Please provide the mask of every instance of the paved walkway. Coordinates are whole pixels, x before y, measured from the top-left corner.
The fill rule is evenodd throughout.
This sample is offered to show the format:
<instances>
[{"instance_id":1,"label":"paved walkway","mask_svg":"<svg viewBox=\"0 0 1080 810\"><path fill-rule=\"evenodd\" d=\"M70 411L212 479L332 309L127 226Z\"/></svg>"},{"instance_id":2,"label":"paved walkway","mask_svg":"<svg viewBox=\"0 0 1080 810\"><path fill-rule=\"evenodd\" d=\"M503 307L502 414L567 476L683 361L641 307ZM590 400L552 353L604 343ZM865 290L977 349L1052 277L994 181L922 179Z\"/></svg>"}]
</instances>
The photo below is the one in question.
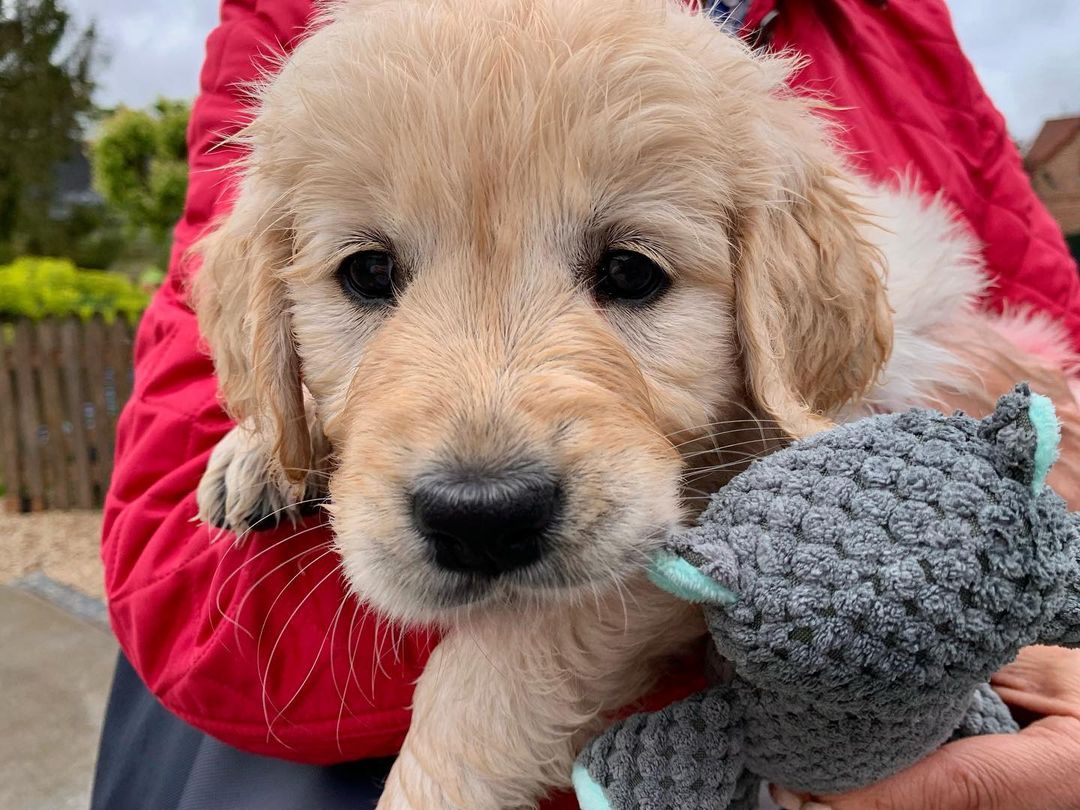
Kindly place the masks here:
<instances>
[{"instance_id":1,"label":"paved walkway","mask_svg":"<svg viewBox=\"0 0 1080 810\"><path fill-rule=\"evenodd\" d=\"M0 584L0 603L0 810L85 810L88 806L97 742L116 655L116 645L104 622L100 568L97 558L99 515L95 513L46 513L32 516L0 515Z\"/></svg>"},{"instance_id":2,"label":"paved walkway","mask_svg":"<svg viewBox=\"0 0 1080 810\"><path fill-rule=\"evenodd\" d=\"M116 645L109 633L98 624L77 617L26 590L0 585L0 738L0 807L15 810L85 810L88 805L99 731L116 654Z\"/></svg>"}]
</instances>

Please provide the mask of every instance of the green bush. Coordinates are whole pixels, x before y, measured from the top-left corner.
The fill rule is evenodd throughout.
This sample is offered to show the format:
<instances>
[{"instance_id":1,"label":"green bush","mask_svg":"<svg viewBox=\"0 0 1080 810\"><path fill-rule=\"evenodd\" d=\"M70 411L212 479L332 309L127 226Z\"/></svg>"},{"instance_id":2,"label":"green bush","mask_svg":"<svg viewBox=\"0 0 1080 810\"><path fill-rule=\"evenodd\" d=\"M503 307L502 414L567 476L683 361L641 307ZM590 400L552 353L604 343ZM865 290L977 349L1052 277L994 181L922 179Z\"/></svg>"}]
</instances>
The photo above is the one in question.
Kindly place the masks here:
<instances>
[{"instance_id":1,"label":"green bush","mask_svg":"<svg viewBox=\"0 0 1080 810\"><path fill-rule=\"evenodd\" d=\"M120 106L102 122L99 134L91 148L94 185L112 210L118 213L133 232L146 231L161 248L166 257L170 233L182 213L187 184L186 129L191 108L187 102L159 99L150 110L134 110Z\"/></svg>"},{"instance_id":2,"label":"green bush","mask_svg":"<svg viewBox=\"0 0 1080 810\"><path fill-rule=\"evenodd\" d=\"M21 257L6 265L0 265L0 319L9 320L22 317L34 319L76 316L86 320L98 314L110 322L121 316L134 323L149 302L149 294L124 276L111 272L80 270L68 259Z\"/></svg>"}]
</instances>

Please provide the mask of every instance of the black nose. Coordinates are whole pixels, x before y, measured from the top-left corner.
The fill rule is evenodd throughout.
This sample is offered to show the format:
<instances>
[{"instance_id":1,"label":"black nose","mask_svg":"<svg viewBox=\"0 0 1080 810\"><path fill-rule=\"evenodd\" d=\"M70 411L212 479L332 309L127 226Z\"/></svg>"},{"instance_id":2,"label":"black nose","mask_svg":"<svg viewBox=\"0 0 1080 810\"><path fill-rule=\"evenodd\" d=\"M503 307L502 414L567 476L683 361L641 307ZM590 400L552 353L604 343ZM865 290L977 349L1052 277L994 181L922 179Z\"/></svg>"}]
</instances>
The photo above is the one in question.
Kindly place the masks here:
<instances>
[{"instance_id":1,"label":"black nose","mask_svg":"<svg viewBox=\"0 0 1080 810\"><path fill-rule=\"evenodd\" d=\"M493 473L431 473L419 478L412 494L413 518L417 529L430 545L437 565L448 570L483 574L492 577L524 567L540 559L544 551L545 533L557 517L560 501L560 489L555 478L545 471L530 468L511 472Z\"/></svg>"}]
</instances>

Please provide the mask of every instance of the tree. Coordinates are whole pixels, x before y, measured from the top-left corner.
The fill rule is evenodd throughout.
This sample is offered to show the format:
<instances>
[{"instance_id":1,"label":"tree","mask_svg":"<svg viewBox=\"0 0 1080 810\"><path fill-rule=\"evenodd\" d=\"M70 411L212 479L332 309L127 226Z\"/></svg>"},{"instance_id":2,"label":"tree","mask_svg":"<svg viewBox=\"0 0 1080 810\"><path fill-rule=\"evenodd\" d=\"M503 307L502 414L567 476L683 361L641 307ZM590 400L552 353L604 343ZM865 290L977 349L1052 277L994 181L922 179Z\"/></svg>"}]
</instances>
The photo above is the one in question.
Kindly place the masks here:
<instances>
[{"instance_id":1,"label":"tree","mask_svg":"<svg viewBox=\"0 0 1080 810\"><path fill-rule=\"evenodd\" d=\"M80 149L83 117L92 110L93 70L96 59L96 34L93 26L76 31L69 14L57 0L0 0L0 253L13 250L35 250L43 228L47 226L54 167Z\"/></svg>"},{"instance_id":2,"label":"tree","mask_svg":"<svg viewBox=\"0 0 1080 810\"><path fill-rule=\"evenodd\" d=\"M119 108L102 122L100 132L92 147L92 161L95 186L110 207L121 215L134 234L146 233L161 250L167 249L171 229L182 212L187 183L186 129L190 111L189 103L161 99L148 111Z\"/></svg>"}]
</instances>

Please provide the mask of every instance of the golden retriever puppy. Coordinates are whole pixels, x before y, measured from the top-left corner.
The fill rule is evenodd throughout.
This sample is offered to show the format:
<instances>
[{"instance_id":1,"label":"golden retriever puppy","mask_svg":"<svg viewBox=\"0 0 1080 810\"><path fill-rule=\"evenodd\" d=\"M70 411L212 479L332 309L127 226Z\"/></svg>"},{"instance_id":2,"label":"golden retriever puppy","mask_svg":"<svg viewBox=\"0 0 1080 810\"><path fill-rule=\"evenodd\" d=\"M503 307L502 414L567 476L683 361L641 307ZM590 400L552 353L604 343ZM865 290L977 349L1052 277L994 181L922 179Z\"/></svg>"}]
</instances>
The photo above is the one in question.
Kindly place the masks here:
<instances>
[{"instance_id":1,"label":"golden retriever puppy","mask_svg":"<svg viewBox=\"0 0 1080 810\"><path fill-rule=\"evenodd\" d=\"M933 329L963 314L981 283L971 244L937 203L865 189L845 170L810 102L787 91L788 58L756 54L701 15L663 0L347 0L328 7L308 37L259 90L253 120L240 137L249 149L236 206L203 242L194 299L227 407L240 424L216 449L199 494L202 517L242 532L257 514L294 509L329 474L329 509L345 573L358 596L400 621L438 623L447 633L416 689L414 721L379 807L487 810L533 806L550 789L568 785L575 751L612 712L651 688L661 663L702 633L697 615L649 586L641 574L647 556L738 464L787 437L809 434L862 409L911 401L941 376L949 357L932 340Z\"/></svg>"}]
</instances>

